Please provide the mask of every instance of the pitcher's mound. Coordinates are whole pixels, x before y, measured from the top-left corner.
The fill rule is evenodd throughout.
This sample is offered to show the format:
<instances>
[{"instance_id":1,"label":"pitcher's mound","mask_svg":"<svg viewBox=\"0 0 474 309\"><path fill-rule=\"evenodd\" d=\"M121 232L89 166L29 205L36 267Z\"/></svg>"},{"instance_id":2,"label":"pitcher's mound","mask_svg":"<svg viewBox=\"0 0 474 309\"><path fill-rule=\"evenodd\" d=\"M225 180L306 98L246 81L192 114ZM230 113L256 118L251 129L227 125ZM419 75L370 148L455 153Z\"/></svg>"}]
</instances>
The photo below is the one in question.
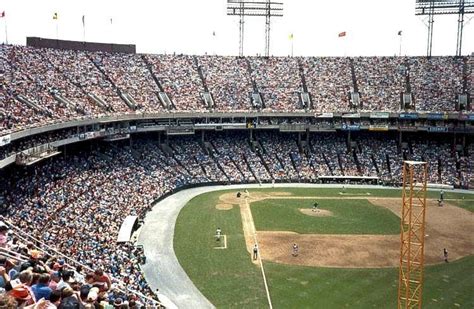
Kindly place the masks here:
<instances>
[{"instance_id":1,"label":"pitcher's mound","mask_svg":"<svg viewBox=\"0 0 474 309\"><path fill-rule=\"evenodd\" d=\"M216 205L216 209L221 210L229 210L233 208L233 205L232 204L224 203L220 203Z\"/></svg>"},{"instance_id":2,"label":"pitcher's mound","mask_svg":"<svg viewBox=\"0 0 474 309\"><path fill-rule=\"evenodd\" d=\"M303 208L302 210L300 207L299 211L306 215L318 217L324 217L333 216L333 214L331 211L323 209L318 209L313 211L313 209Z\"/></svg>"}]
</instances>

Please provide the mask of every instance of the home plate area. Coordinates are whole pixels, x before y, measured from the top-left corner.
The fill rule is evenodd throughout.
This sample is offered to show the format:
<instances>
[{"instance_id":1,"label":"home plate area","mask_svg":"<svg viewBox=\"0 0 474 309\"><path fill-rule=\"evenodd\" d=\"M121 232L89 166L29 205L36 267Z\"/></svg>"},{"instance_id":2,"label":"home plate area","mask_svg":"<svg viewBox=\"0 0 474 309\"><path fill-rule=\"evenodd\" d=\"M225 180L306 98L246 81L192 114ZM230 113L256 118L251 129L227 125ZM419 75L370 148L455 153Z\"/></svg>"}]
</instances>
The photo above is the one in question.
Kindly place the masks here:
<instances>
[{"instance_id":1,"label":"home plate area","mask_svg":"<svg viewBox=\"0 0 474 309\"><path fill-rule=\"evenodd\" d=\"M225 234L221 234L220 236L216 235L213 237L214 247L212 248L217 249L227 249L227 238Z\"/></svg>"}]
</instances>

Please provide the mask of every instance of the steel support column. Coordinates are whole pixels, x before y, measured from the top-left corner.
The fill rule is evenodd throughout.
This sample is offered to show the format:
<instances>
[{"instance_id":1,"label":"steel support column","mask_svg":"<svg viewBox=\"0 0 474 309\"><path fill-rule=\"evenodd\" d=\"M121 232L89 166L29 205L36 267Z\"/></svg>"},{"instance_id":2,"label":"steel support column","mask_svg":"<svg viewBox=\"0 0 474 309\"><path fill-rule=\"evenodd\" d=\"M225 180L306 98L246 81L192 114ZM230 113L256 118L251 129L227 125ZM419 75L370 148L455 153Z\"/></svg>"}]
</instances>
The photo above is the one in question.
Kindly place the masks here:
<instances>
[{"instance_id":1,"label":"steel support column","mask_svg":"<svg viewBox=\"0 0 474 309\"><path fill-rule=\"evenodd\" d=\"M398 308L422 308L422 298L424 267L424 248L425 226L426 195L426 191L428 164L426 162L408 161L404 161L403 166L402 208L401 219L401 238L398 295Z\"/></svg>"}]
</instances>

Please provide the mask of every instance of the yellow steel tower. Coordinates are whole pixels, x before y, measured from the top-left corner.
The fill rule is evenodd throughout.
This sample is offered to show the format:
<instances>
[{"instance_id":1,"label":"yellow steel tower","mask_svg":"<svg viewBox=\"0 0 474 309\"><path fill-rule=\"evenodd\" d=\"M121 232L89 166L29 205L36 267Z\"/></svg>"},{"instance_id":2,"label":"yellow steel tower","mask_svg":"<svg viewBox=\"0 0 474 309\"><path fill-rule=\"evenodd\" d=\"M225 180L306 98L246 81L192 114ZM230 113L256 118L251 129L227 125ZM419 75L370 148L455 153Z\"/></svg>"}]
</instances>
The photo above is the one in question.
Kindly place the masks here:
<instances>
[{"instance_id":1,"label":"yellow steel tower","mask_svg":"<svg viewBox=\"0 0 474 309\"><path fill-rule=\"evenodd\" d=\"M401 217L401 240L398 297L398 308L421 308L422 304L423 274L424 264L424 247L425 225L426 193L427 171L428 166L426 162L404 161L403 166L402 210Z\"/></svg>"}]
</instances>

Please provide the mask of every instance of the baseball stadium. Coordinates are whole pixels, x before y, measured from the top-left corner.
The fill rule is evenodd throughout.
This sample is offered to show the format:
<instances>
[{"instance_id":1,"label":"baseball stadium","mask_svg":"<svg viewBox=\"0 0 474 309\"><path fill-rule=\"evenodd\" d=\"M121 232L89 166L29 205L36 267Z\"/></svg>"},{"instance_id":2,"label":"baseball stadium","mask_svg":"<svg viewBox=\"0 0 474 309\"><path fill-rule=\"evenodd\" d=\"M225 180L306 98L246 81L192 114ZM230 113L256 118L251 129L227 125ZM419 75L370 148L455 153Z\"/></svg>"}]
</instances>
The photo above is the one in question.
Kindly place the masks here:
<instances>
[{"instance_id":1,"label":"baseball stadium","mask_svg":"<svg viewBox=\"0 0 474 309\"><path fill-rule=\"evenodd\" d=\"M474 119L472 90L474 61L472 27L474 0L413 0L408 4L385 3L393 13L377 26L367 20L382 17L376 1L306 4L297 1L233 0L147 4L138 1L132 9L125 1L79 2L8 0L0 4L0 31L5 30L0 57L0 308L449 308L474 308ZM391 39L382 37L376 40L361 29L392 32ZM347 20L328 21L323 17L336 8ZM457 26L457 31L447 31L445 25ZM308 39L313 33L318 42Z\"/></svg>"}]
</instances>

